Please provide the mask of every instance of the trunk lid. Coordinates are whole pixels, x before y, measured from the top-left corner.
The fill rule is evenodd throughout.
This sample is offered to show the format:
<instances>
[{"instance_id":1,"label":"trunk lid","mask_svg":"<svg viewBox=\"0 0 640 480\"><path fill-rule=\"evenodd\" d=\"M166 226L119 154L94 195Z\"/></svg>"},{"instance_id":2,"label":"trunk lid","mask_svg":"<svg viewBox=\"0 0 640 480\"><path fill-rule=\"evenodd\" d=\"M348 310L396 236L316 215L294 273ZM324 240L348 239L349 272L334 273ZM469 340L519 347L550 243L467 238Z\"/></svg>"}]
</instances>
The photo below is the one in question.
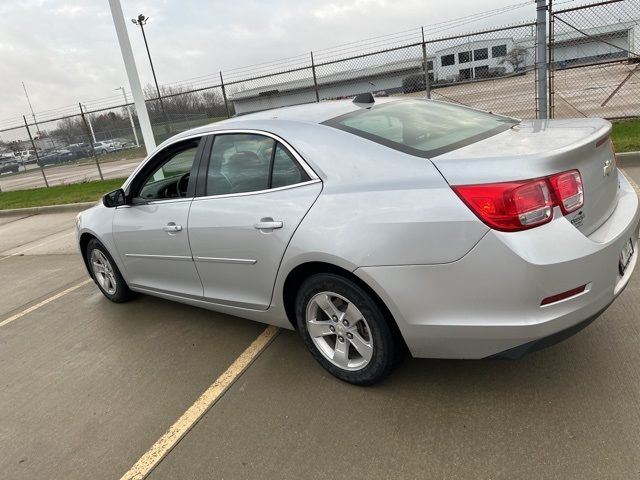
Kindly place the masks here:
<instances>
[{"instance_id":1,"label":"trunk lid","mask_svg":"<svg viewBox=\"0 0 640 480\"><path fill-rule=\"evenodd\" d=\"M615 157L610 139L611 125L608 121L600 119L569 119L565 120L532 120L524 121L509 130L467 146L430 159L450 185L468 185L531 179L575 169L579 170L582 178L584 191L584 207L576 211L565 216L577 228L586 235L592 234L610 215L616 207L618 186L618 172L615 166Z\"/></svg>"}]
</instances>

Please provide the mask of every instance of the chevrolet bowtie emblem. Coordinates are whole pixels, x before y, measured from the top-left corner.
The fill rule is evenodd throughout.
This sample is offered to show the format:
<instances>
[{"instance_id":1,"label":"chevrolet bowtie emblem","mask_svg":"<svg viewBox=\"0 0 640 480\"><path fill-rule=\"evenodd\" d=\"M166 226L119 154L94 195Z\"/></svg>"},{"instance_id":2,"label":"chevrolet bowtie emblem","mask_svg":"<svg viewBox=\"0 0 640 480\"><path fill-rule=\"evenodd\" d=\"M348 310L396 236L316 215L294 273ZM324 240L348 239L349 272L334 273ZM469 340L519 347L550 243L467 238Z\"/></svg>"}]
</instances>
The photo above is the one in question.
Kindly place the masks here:
<instances>
[{"instance_id":1,"label":"chevrolet bowtie emblem","mask_svg":"<svg viewBox=\"0 0 640 480\"><path fill-rule=\"evenodd\" d=\"M615 167L615 161L611 159L609 159L603 162L603 176L605 177L609 176Z\"/></svg>"}]
</instances>

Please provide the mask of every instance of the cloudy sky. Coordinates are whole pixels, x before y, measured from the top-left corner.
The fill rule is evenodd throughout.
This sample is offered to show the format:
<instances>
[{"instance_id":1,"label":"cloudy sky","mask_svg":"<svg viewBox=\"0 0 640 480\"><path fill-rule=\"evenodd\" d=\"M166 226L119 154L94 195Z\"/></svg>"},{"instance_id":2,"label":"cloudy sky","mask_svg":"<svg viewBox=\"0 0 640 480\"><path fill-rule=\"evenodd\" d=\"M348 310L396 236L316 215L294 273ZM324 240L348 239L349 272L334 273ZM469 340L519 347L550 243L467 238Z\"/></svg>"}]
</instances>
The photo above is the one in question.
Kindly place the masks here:
<instances>
[{"instance_id":1,"label":"cloudy sky","mask_svg":"<svg viewBox=\"0 0 640 480\"><path fill-rule=\"evenodd\" d=\"M292 56L310 51L468 16L503 7L522 5L524 0L350 0L223 0L157 0L153 1L121 0L125 18L133 18L140 12L150 17L146 30L159 82L166 84L229 69ZM29 112L21 82L25 82L36 113L116 95L115 88L122 85L129 89L107 0L0 0L0 121ZM532 0L528 4L512 11L470 24L464 28L479 28L535 18L535 6ZM152 79L139 28L128 21L128 29L142 82L149 83Z\"/></svg>"}]
</instances>

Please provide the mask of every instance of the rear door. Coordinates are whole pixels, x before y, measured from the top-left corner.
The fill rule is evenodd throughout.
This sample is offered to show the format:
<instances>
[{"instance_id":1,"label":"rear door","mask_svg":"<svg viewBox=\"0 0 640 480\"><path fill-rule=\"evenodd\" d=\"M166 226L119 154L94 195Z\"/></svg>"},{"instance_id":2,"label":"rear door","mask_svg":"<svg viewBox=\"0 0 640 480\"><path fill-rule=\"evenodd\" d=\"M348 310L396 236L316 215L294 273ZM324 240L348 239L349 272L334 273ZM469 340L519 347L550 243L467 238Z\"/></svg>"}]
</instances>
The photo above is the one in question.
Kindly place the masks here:
<instances>
[{"instance_id":1,"label":"rear door","mask_svg":"<svg viewBox=\"0 0 640 480\"><path fill-rule=\"evenodd\" d=\"M217 134L203 164L198 186L201 196L194 198L189 216L189 238L194 261L203 284L205 298L218 303L264 310L269 307L276 275L285 250L295 230L321 191L322 184L315 174L284 141L265 133L238 133Z\"/></svg>"}]
</instances>

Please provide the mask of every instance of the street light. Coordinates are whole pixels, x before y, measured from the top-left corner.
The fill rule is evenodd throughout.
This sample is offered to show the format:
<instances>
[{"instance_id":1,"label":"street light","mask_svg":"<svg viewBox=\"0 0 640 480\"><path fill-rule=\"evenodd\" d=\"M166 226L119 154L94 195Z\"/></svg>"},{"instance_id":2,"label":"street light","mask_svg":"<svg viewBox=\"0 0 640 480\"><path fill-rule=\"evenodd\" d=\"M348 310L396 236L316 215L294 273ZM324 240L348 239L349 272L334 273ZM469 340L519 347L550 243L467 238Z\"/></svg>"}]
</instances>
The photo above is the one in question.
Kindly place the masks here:
<instances>
[{"instance_id":1,"label":"street light","mask_svg":"<svg viewBox=\"0 0 640 480\"><path fill-rule=\"evenodd\" d=\"M125 103L125 107L127 111L131 126L133 132L136 145L136 147L140 147L139 142L135 126L128 101L125 89L123 86L117 88L114 90L122 90L123 95Z\"/></svg>"},{"instance_id":2,"label":"street light","mask_svg":"<svg viewBox=\"0 0 640 480\"><path fill-rule=\"evenodd\" d=\"M164 107L164 105L159 87L156 76L145 33L144 26L150 18L143 15L144 14L139 14L137 18L131 19L132 23L136 25L140 26L149 60L154 81L161 109L167 123L169 130L171 130L171 126L170 121Z\"/></svg>"}]
</instances>

